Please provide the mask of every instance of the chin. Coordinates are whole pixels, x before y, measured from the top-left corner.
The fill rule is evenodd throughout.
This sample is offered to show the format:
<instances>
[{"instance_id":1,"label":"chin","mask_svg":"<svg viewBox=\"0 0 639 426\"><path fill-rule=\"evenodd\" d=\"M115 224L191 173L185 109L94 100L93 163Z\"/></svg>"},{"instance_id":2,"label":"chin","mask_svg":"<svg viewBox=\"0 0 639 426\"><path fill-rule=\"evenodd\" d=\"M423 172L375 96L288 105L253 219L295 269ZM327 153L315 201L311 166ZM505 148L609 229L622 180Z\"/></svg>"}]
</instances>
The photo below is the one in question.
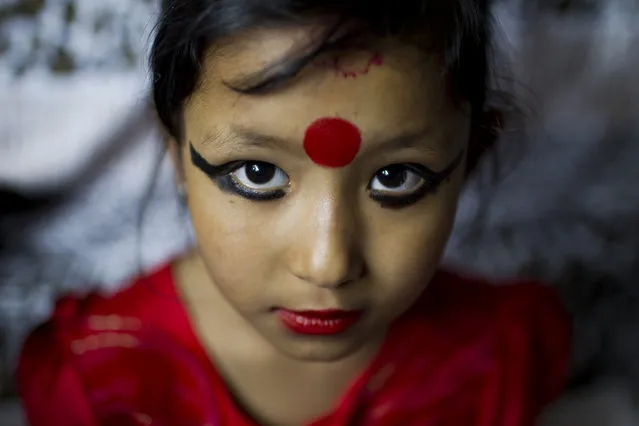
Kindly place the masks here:
<instances>
[{"instance_id":1,"label":"chin","mask_svg":"<svg viewBox=\"0 0 639 426\"><path fill-rule=\"evenodd\" d=\"M349 357L363 348L363 343L355 341L352 339L335 337L327 338L317 337L293 336L285 341L280 341L274 344L275 348L280 352L289 357L299 361L325 363L336 362Z\"/></svg>"}]
</instances>

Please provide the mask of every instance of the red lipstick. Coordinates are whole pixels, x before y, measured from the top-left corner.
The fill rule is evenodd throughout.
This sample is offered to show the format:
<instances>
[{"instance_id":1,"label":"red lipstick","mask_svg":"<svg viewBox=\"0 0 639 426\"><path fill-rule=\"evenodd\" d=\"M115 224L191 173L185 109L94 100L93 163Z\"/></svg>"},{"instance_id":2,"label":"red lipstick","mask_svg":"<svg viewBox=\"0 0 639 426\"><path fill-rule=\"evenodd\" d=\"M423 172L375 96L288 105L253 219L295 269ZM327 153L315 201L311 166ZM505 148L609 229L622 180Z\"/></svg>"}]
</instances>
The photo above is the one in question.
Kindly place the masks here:
<instances>
[{"instance_id":1,"label":"red lipstick","mask_svg":"<svg viewBox=\"0 0 639 426\"><path fill-rule=\"evenodd\" d=\"M347 311L333 310L311 311L293 311L280 308L277 312L278 317L285 327L290 331L297 334L312 335L334 335L342 333L355 324L362 317L362 311Z\"/></svg>"}]
</instances>

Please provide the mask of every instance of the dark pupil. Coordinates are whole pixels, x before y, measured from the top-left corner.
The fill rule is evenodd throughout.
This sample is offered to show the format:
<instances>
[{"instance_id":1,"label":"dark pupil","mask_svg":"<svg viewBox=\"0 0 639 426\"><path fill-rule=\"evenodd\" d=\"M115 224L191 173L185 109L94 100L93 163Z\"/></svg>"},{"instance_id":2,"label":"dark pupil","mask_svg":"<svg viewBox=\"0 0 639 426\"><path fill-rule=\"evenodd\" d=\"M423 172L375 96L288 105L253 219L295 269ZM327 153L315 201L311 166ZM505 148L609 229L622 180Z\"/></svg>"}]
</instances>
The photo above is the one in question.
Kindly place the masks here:
<instances>
[{"instance_id":1,"label":"dark pupil","mask_svg":"<svg viewBox=\"0 0 639 426\"><path fill-rule=\"evenodd\" d=\"M378 172L377 177L380 183L386 187L391 188L397 188L402 186L406 181L407 175L407 171L404 165L393 165L385 168Z\"/></svg>"},{"instance_id":2,"label":"dark pupil","mask_svg":"<svg viewBox=\"0 0 639 426\"><path fill-rule=\"evenodd\" d=\"M254 183L259 185L268 183L272 180L276 173L276 169L274 165L262 162L253 162L246 164L246 175L249 180Z\"/></svg>"}]
</instances>

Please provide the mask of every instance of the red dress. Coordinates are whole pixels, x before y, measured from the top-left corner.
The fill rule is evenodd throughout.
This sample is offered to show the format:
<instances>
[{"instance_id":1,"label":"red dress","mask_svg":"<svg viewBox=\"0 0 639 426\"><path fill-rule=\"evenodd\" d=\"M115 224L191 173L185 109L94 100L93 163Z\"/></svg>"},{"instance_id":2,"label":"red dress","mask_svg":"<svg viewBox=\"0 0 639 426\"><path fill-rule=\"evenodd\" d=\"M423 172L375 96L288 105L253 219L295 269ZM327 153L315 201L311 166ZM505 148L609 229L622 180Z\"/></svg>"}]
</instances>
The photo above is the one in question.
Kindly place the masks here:
<instances>
[{"instance_id":1,"label":"red dress","mask_svg":"<svg viewBox=\"0 0 639 426\"><path fill-rule=\"evenodd\" d=\"M549 289L534 284L524 283L495 287L481 281L439 272L418 302L393 325L377 357L344 394L332 412L309 425L320 426L531 426L542 409L561 393L565 381L570 351L569 323L557 299ZM138 280L129 288L111 297L93 295L85 299L66 298L59 303L52 319L32 333L25 344L18 370L18 385L31 426L121 426L142 425L165 426L255 426L254 422L239 409L196 336L175 289L170 267Z\"/></svg>"}]
</instances>

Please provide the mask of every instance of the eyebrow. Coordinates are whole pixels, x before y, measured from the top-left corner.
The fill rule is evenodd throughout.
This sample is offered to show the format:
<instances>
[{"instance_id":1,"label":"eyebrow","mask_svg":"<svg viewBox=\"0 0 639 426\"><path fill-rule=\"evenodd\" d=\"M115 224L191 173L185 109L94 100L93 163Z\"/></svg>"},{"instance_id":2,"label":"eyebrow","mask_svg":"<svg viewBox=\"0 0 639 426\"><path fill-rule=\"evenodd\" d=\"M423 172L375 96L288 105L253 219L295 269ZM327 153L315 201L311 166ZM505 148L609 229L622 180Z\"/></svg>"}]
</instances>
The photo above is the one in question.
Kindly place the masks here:
<instances>
[{"instance_id":1,"label":"eyebrow","mask_svg":"<svg viewBox=\"0 0 639 426\"><path fill-rule=\"evenodd\" d=\"M224 151L250 150L255 148L268 149L273 149L286 145L285 141L279 138L273 136L262 134L251 129L241 126L231 125L229 132L222 132L218 130L206 133L201 142L201 147L215 147L215 149Z\"/></svg>"},{"instance_id":2,"label":"eyebrow","mask_svg":"<svg viewBox=\"0 0 639 426\"><path fill-rule=\"evenodd\" d=\"M289 149L293 147L298 148L286 140L278 137L261 133L252 129L241 126L232 125L228 133L215 132L207 133L201 141L203 147L214 145L220 150L239 151L258 149L268 149L273 150L283 147ZM448 151L447 140L437 137L433 137L433 132L431 128L425 128L420 130L404 133L381 142L367 149L364 145L362 152L367 155L395 150L401 150L418 149L433 152ZM298 147L302 149L302 143Z\"/></svg>"},{"instance_id":3,"label":"eyebrow","mask_svg":"<svg viewBox=\"0 0 639 426\"><path fill-rule=\"evenodd\" d=\"M369 150L373 153L385 152L393 150L399 150L420 149L434 152L439 151L443 148L443 144L438 138L434 137L434 133L430 127L427 127L416 131L407 132L393 137L375 145L375 146Z\"/></svg>"}]
</instances>

